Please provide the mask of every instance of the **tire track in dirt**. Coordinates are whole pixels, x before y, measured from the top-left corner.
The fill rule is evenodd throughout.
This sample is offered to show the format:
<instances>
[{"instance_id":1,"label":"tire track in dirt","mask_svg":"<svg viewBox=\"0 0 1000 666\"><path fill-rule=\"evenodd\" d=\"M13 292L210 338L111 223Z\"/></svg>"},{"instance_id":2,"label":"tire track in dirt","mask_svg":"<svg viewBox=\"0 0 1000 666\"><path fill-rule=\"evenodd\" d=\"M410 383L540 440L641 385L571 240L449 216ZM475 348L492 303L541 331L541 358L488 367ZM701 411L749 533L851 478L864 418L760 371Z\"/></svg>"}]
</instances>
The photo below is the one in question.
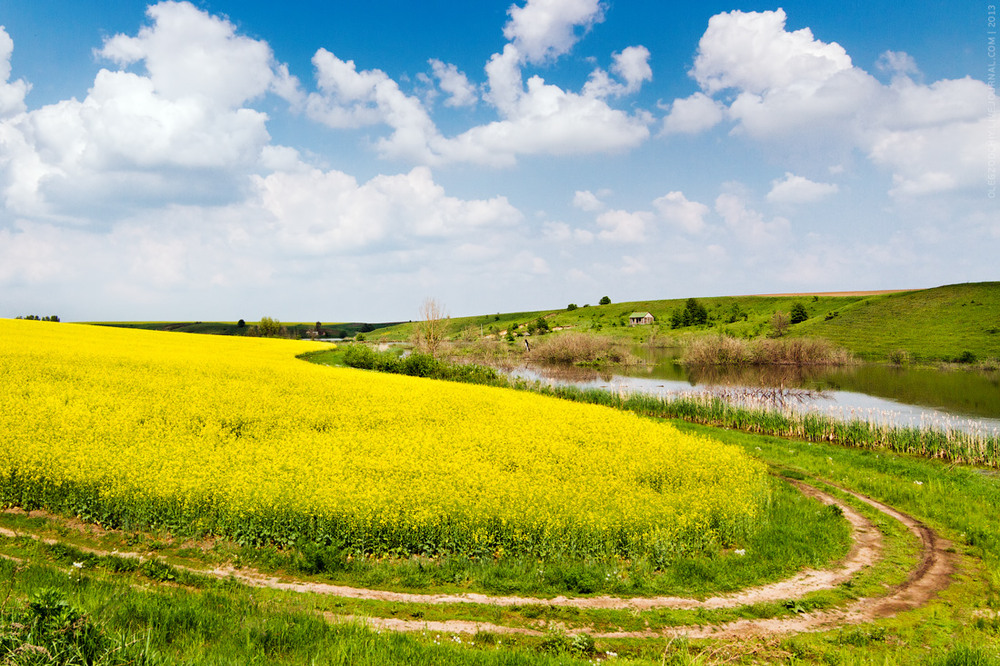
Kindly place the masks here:
<instances>
[{"instance_id":1,"label":"tire track in dirt","mask_svg":"<svg viewBox=\"0 0 1000 666\"><path fill-rule=\"evenodd\" d=\"M726 595L701 600L677 597L631 598L610 597L552 598L493 596L479 594L431 595L382 591L319 583L290 582L253 571L222 567L209 570L177 567L198 574L231 579L249 586L356 599L437 605L462 603L499 606L541 605L599 609L642 610L661 608L690 609L723 609L770 601L791 600L817 590L831 589L843 583L860 570L877 562L882 553L882 536L872 523L847 503L808 484L793 482L805 494L823 503L839 506L852 527L853 548L839 567L825 570L806 570L786 580ZM885 504L846 489L839 489L905 525L921 542L921 561L905 582L884 597L859 600L844 609L803 614L795 617L736 621L720 625L670 628L658 631L596 633L595 638L641 638L675 636L724 638L741 636L818 631L845 624L855 624L893 615L924 605L939 591L947 587L954 569L953 559L946 550L951 546L920 521ZM358 622L379 629L394 631L432 631L446 633L473 633L477 631L542 635L543 630L455 620L438 622L339 615L327 612L322 615L332 622ZM147 557L140 554L79 547L83 552L131 558ZM1 527L0 535L14 537L26 535ZM39 539L48 544L59 543L53 539Z\"/></svg>"},{"instance_id":2,"label":"tire track in dirt","mask_svg":"<svg viewBox=\"0 0 1000 666\"><path fill-rule=\"evenodd\" d=\"M464 603L507 607L533 605L616 610L643 610L666 608L683 610L731 608L758 603L798 598L810 592L834 588L850 579L855 573L877 561L882 553L882 535L870 521L848 504L808 484L790 481L804 494L826 505L838 505L851 526L852 548L839 567L828 569L807 569L785 580L703 600L672 596L629 598L606 596L568 598L564 596L552 598L505 596L493 596L479 593L441 594L434 595L385 591L314 582L290 581L251 570L227 566L210 569L200 569L178 566L185 571L222 578L231 578L245 585L301 593L311 593L352 599L435 605ZM153 555L78 547L81 551L97 555L112 555L128 558L157 557ZM0 527L0 535L19 536L15 531ZM59 543L54 539L39 539L46 544Z\"/></svg>"},{"instance_id":3,"label":"tire track in dirt","mask_svg":"<svg viewBox=\"0 0 1000 666\"><path fill-rule=\"evenodd\" d=\"M939 592L947 588L955 570L954 558L949 551L951 544L920 521L885 504L849 490L840 488L845 492L905 525L921 542L921 561L905 581L884 597L860 599L843 609L802 614L792 618L777 618L735 621L719 625L672 627L660 630L608 632L591 634L595 638L649 638L674 637L727 639L829 630L839 626L864 623L924 606ZM426 631L446 633L472 633L483 631L499 634L544 635L546 627L542 625L537 629L513 627L464 621L431 622L354 616L341 616L325 613L327 620L333 622L358 622L373 628L395 631Z\"/></svg>"},{"instance_id":4,"label":"tire track in dirt","mask_svg":"<svg viewBox=\"0 0 1000 666\"><path fill-rule=\"evenodd\" d=\"M788 579L726 595L716 596L703 600L671 596L643 598L627 598L607 596L569 598L562 596L552 598L501 596L472 593L437 595L383 591L320 583L286 582L277 577L267 577L255 572L242 571L227 567L211 570L211 575L230 576L247 585L297 592L306 592L354 599L435 605L465 603L506 607L532 605L615 610L643 610L666 608L683 610L731 608L758 603L798 598L810 592L834 588L850 579L855 573L877 561L882 553L882 535L870 521L848 504L807 484L792 482L805 494L827 505L838 505L852 528L852 548L838 568L819 570L807 569Z\"/></svg>"}]
</instances>

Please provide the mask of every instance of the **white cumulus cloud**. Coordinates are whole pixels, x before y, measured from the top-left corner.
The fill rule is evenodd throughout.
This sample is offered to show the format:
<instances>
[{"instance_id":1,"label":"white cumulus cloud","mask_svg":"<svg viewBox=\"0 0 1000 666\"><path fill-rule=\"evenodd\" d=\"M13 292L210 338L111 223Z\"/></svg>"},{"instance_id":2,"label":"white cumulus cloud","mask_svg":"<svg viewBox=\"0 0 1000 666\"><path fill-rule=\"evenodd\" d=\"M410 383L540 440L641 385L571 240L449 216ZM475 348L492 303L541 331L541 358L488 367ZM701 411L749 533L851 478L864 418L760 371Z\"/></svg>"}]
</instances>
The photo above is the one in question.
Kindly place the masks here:
<instances>
[{"instance_id":1,"label":"white cumulus cloud","mask_svg":"<svg viewBox=\"0 0 1000 666\"><path fill-rule=\"evenodd\" d=\"M438 79L440 88L450 96L445 100L445 106L457 107L474 106L478 100L478 92L476 86L472 85L465 74L459 71L455 65L446 63L432 58L429 62L432 67L433 75Z\"/></svg>"},{"instance_id":2,"label":"white cumulus cloud","mask_svg":"<svg viewBox=\"0 0 1000 666\"><path fill-rule=\"evenodd\" d=\"M598 226L602 229L596 236L601 240L616 243L640 243L646 240L648 227L653 221L653 216L649 212L643 211L632 212L621 210L610 210L599 215L597 219Z\"/></svg>"},{"instance_id":3,"label":"white cumulus cloud","mask_svg":"<svg viewBox=\"0 0 1000 666\"><path fill-rule=\"evenodd\" d=\"M772 187L766 197L768 202L782 204L791 204L812 203L837 193L839 189L839 185L828 183L819 183L786 171L784 178L772 181Z\"/></svg>"},{"instance_id":4,"label":"white cumulus cloud","mask_svg":"<svg viewBox=\"0 0 1000 666\"><path fill-rule=\"evenodd\" d=\"M23 80L10 81L11 69L11 59L14 45L13 41L2 25L0 28L0 118L2 118L23 112L25 108L24 99L31 86Z\"/></svg>"},{"instance_id":5,"label":"white cumulus cloud","mask_svg":"<svg viewBox=\"0 0 1000 666\"><path fill-rule=\"evenodd\" d=\"M892 175L892 195L910 197L970 187L982 181L982 143L989 130L985 100L990 92L986 83L969 77L926 84L915 82L909 75L920 73L914 59L903 52L884 52L877 67L894 75L890 84L883 84L852 62L842 45L817 39L808 28L792 31L785 30L786 15L783 10L759 12L731 11L713 16L701 40L691 73L702 91L684 100L676 100L664 122L664 133L701 131L722 120L721 114L735 123L735 130L761 142L782 141L785 145L816 144L833 151L856 150ZM727 97L721 102L714 96L726 92Z\"/></svg>"},{"instance_id":6,"label":"white cumulus cloud","mask_svg":"<svg viewBox=\"0 0 1000 666\"><path fill-rule=\"evenodd\" d=\"M4 156L0 161L0 187L9 210L24 214L78 215L97 206L127 205L144 201L224 199L236 195L235 179L257 168L270 142L266 115L246 105L266 93L280 93L292 101L297 85L283 65L277 64L267 43L237 35L231 22L206 14L187 2L163 2L147 8L151 24L141 28L136 36L116 35L107 39L95 55L116 62L122 70L100 69L86 98L66 100L9 118L0 125L0 142Z\"/></svg>"},{"instance_id":7,"label":"white cumulus cloud","mask_svg":"<svg viewBox=\"0 0 1000 666\"><path fill-rule=\"evenodd\" d=\"M715 210L722 218L726 227L737 239L756 247L773 247L788 240L790 236L790 223L786 218L778 217L768 221L763 214L750 207L744 196L736 192L726 192L716 197Z\"/></svg>"},{"instance_id":8,"label":"white cumulus cloud","mask_svg":"<svg viewBox=\"0 0 1000 666\"><path fill-rule=\"evenodd\" d=\"M699 202L688 200L681 191L673 191L655 200L653 204L662 219L688 233L698 233L706 227L705 218L710 212L709 207Z\"/></svg>"},{"instance_id":9,"label":"white cumulus cloud","mask_svg":"<svg viewBox=\"0 0 1000 666\"><path fill-rule=\"evenodd\" d=\"M576 191L574 195L573 202L574 207L587 212L595 212L604 209L604 203L592 192L587 189L582 191Z\"/></svg>"},{"instance_id":10,"label":"white cumulus cloud","mask_svg":"<svg viewBox=\"0 0 1000 666\"><path fill-rule=\"evenodd\" d=\"M602 22L604 9L600 0L528 0L524 6L511 5L508 11L509 19L503 30L504 35L528 61L536 63L555 58L568 52L584 33L597 23Z\"/></svg>"},{"instance_id":11,"label":"white cumulus cloud","mask_svg":"<svg viewBox=\"0 0 1000 666\"><path fill-rule=\"evenodd\" d=\"M519 221L522 215L502 196L484 200L464 200L448 196L426 167L416 167L408 173L378 176L361 185L350 175L337 171L324 172L316 169L301 173L278 173L253 178L257 196L248 206L248 213L255 217L261 211L283 246L293 251L308 254L334 254L352 252L372 246L395 245L407 239L445 239L496 226L508 226Z\"/></svg>"},{"instance_id":12,"label":"white cumulus cloud","mask_svg":"<svg viewBox=\"0 0 1000 666\"><path fill-rule=\"evenodd\" d=\"M725 106L700 91L687 98L677 99L671 104L669 113L664 119L662 131L665 135L677 133L690 134L697 133L713 127L723 120Z\"/></svg>"}]
</instances>

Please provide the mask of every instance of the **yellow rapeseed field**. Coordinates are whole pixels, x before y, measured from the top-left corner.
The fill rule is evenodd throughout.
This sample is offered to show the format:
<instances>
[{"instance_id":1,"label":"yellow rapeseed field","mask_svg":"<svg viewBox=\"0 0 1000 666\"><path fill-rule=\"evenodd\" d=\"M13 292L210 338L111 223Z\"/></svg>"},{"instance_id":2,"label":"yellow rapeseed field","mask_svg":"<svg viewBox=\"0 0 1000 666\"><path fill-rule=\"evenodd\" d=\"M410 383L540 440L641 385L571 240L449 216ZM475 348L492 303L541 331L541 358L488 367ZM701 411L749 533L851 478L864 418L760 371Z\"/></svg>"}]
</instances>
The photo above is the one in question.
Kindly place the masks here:
<instances>
[{"instance_id":1,"label":"yellow rapeseed field","mask_svg":"<svg viewBox=\"0 0 1000 666\"><path fill-rule=\"evenodd\" d=\"M223 534L244 542L289 544L302 539L337 544L360 553L463 553L478 556L519 554L543 557L559 553L659 557L735 544L758 524L769 497L764 467L737 449L623 412L510 390L312 365L294 357L325 346L320 343L153 332L47 322L0 320L0 504L49 507L117 527L163 526L183 532Z\"/></svg>"}]
</instances>

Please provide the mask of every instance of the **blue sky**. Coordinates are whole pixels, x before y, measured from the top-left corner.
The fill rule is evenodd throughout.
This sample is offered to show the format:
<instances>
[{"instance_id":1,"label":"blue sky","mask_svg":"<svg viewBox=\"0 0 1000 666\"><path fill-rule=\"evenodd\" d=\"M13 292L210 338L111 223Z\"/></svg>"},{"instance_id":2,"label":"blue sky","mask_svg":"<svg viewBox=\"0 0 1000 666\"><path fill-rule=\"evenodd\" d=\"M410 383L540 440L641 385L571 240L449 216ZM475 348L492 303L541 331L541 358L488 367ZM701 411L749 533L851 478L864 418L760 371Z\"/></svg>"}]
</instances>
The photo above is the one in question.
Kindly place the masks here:
<instances>
[{"instance_id":1,"label":"blue sky","mask_svg":"<svg viewBox=\"0 0 1000 666\"><path fill-rule=\"evenodd\" d=\"M0 316L59 314L64 320L221 319L276 317L285 321L414 319L424 298L437 297L453 316L624 300L800 291L908 288L997 279L1000 221L994 192L998 126L988 3L916 2L901 8L887 2L686 3L583 0L520 0L516 2L174 2L6 0L0 14Z\"/></svg>"}]
</instances>

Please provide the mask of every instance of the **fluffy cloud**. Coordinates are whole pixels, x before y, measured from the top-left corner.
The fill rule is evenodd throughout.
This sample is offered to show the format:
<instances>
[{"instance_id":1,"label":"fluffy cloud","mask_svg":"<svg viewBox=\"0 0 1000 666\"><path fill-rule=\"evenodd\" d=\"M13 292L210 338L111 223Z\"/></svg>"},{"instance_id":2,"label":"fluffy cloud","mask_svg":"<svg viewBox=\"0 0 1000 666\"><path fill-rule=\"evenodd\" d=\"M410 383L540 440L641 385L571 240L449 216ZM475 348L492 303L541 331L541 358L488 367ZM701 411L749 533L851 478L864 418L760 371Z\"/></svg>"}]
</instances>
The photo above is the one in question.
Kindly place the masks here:
<instances>
[{"instance_id":1,"label":"fluffy cloud","mask_svg":"<svg viewBox=\"0 0 1000 666\"><path fill-rule=\"evenodd\" d=\"M598 226L602 229L597 235L600 240L616 243L640 243L646 240L647 230L648 225L653 222L653 217L650 213L643 211L632 212L620 210L612 210L601 214L597 219Z\"/></svg>"},{"instance_id":2,"label":"fluffy cloud","mask_svg":"<svg viewBox=\"0 0 1000 666\"><path fill-rule=\"evenodd\" d=\"M435 125L420 100L402 92L397 83L380 70L357 70L354 61L344 61L322 47L313 57L320 93L311 93L306 102L307 114L315 120L334 128L349 128L384 123L393 129L391 136L378 140L377 145L383 156L425 163L435 163L439 161L432 146L442 141Z\"/></svg>"},{"instance_id":3,"label":"fluffy cloud","mask_svg":"<svg viewBox=\"0 0 1000 666\"><path fill-rule=\"evenodd\" d=\"M580 94L549 84L537 74L524 82L522 76L523 56L514 44L507 44L502 52L493 55L485 67L488 80L484 99L496 109L502 119L474 127L454 137L443 137L420 100L403 92L397 83L380 70L357 70L355 62L342 60L322 48L313 57L320 92L309 94L306 107L308 116L333 128L352 128L382 123L393 129L391 136L376 141L382 155L427 165L467 162L498 166L512 166L520 155L567 155L622 151L637 146L648 138L652 117L644 113L632 114L610 107L603 97L636 88L652 74L642 68L649 54L643 47L632 47L615 56L616 68L624 82L590 80ZM474 89L458 70L432 60L432 67L454 104L473 102Z\"/></svg>"},{"instance_id":4,"label":"fluffy cloud","mask_svg":"<svg viewBox=\"0 0 1000 666\"><path fill-rule=\"evenodd\" d=\"M314 254L346 253L376 246L392 245L417 239L431 240L455 237L495 226L508 226L519 221L522 215L503 196L485 200L463 200L447 196L442 187L434 182L427 167L418 167L405 174L378 176L360 185L353 177L338 171L323 172L315 169L302 173L278 173L254 178L256 192L255 201L247 206L247 213L254 218L262 214L282 246L297 253Z\"/></svg>"},{"instance_id":5,"label":"fluffy cloud","mask_svg":"<svg viewBox=\"0 0 1000 666\"><path fill-rule=\"evenodd\" d=\"M818 183L797 175L787 172L783 179L772 181L772 187L767 196L767 202L782 204L790 204L813 203L836 193L840 190L836 184Z\"/></svg>"},{"instance_id":6,"label":"fluffy cloud","mask_svg":"<svg viewBox=\"0 0 1000 666\"><path fill-rule=\"evenodd\" d=\"M30 87L24 80L13 81L9 81L11 70L10 60L13 52L13 41L2 25L0 28L0 119L9 116L25 111L24 99Z\"/></svg>"},{"instance_id":7,"label":"fluffy cloud","mask_svg":"<svg viewBox=\"0 0 1000 666\"><path fill-rule=\"evenodd\" d=\"M701 92L697 92L690 97L676 100L671 104L669 113L664 119L662 131L664 135L678 133L691 134L700 132L715 126L723 120L725 106Z\"/></svg>"},{"instance_id":8,"label":"fluffy cloud","mask_svg":"<svg viewBox=\"0 0 1000 666\"><path fill-rule=\"evenodd\" d=\"M573 202L574 207L584 211L591 212L602 210L605 204L592 192L588 190L576 191L574 195Z\"/></svg>"},{"instance_id":9,"label":"fluffy cloud","mask_svg":"<svg viewBox=\"0 0 1000 666\"><path fill-rule=\"evenodd\" d=\"M756 140L798 143L824 143L834 150L852 147L892 174L894 196L914 196L968 187L981 182L983 136L987 136L986 83L969 78L939 81L929 85L914 82L909 76L918 73L915 61L905 53L886 51L877 65L894 75L890 84L883 84L855 65L840 44L818 41L808 29L787 32L785 12L781 10L761 12L729 12L713 16L700 42L691 74L703 91L674 102L664 124L664 132L697 132L719 122L721 110L712 96L727 90L731 100L725 114L736 123L736 130Z\"/></svg>"},{"instance_id":10,"label":"fluffy cloud","mask_svg":"<svg viewBox=\"0 0 1000 666\"><path fill-rule=\"evenodd\" d=\"M441 89L450 95L445 101L445 106L456 107L471 106L475 105L478 99L478 93L476 87L471 84L465 74L459 71L454 64L446 64L436 59L431 59L428 63L432 66L433 74L438 80Z\"/></svg>"},{"instance_id":11,"label":"fluffy cloud","mask_svg":"<svg viewBox=\"0 0 1000 666\"><path fill-rule=\"evenodd\" d=\"M538 75L529 78L526 87L522 80L520 55L515 46L509 43L501 53L494 55L487 65L488 85L487 99L504 119L473 128L449 141L444 150L449 159L503 165L513 164L519 154L544 154L565 155L620 151L637 146L650 136L648 126L652 119L646 114L633 115L611 107L602 98L608 89L595 90L592 85L578 94L547 83Z\"/></svg>"},{"instance_id":12,"label":"fluffy cloud","mask_svg":"<svg viewBox=\"0 0 1000 666\"><path fill-rule=\"evenodd\" d=\"M713 94L728 88L759 94L777 88L794 87L815 89L837 74L852 68L851 60L843 48L836 43L826 44L815 39L808 28L792 32L785 31L786 14L780 9L775 11L755 12L734 11L713 16L700 42L691 74L706 93Z\"/></svg>"},{"instance_id":13,"label":"fluffy cloud","mask_svg":"<svg viewBox=\"0 0 1000 666\"><path fill-rule=\"evenodd\" d=\"M651 55L648 49L640 45L625 48L622 52L613 54L614 63L611 70L625 81L625 93L637 92L644 82L652 80L652 70L648 62Z\"/></svg>"},{"instance_id":14,"label":"fluffy cloud","mask_svg":"<svg viewBox=\"0 0 1000 666\"><path fill-rule=\"evenodd\" d=\"M594 235L591 231L583 229L574 229L564 222L545 222L542 227L542 236L545 240L556 243L566 243L572 241L582 244L587 244L592 243L594 239Z\"/></svg>"},{"instance_id":15,"label":"fluffy cloud","mask_svg":"<svg viewBox=\"0 0 1000 666\"><path fill-rule=\"evenodd\" d=\"M603 20L603 8L600 0L529 0L524 6L511 5L508 12L510 18L503 31L504 35L528 61L537 63L556 58L568 52L578 40L581 32L586 32L595 24Z\"/></svg>"},{"instance_id":16,"label":"fluffy cloud","mask_svg":"<svg viewBox=\"0 0 1000 666\"><path fill-rule=\"evenodd\" d=\"M681 191L674 191L655 200L653 204L662 219L688 233L699 233L706 227L705 218L710 212L709 207L701 203L688 200Z\"/></svg>"},{"instance_id":17,"label":"fluffy cloud","mask_svg":"<svg viewBox=\"0 0 1000 666\"><path fill-rule=\"evenodd\" d=\"M767 221L762 213L750 208L744 196L739 193L727 192L718 196L715 203L715 210L722 218L727 229L739 240L753 247L773 249L778 245L787 242L790 236L790 224L787 219L780 217Z\"/></svg>"},{"instance_id":18,"label":"fluffy cloud","mask_svg":"<svg viewBox=\"0 0 1000 666\"><path fill-rule=\"evenodd\" d=\"M527 90L506 90L505 103L511 104L505 119L472 128L441 145L443 155L449 160L476 162L501 166L514 164L518 155L567 155L622 151L640 145L649 135L648 124L651 120L644 116L637 117L611 107L597 97L573 93L545 83L541 77L533 76L527 83Z\"/></svg>"},{"instance_id":19,"label":"fluffy cloud","mask_svg":"<svg viewBox=\"0 0 1000 666\"><path fill-rule=\"evenodd\" d=\"M600 68L595 69L591 74L583 90L584 95L596 97L622 96L638 92L644 82L652 80L652 70L648 62L651 54L644 46L632 46L625 49L620 53L613 53L613 59L612 72L621 78L621 82L613 80L607 72Z\"/></svg>"},{"instance_id":20,"label":"fluffy cloud","mask_svg":"<svg viewBox=\"0 0 1000 666\"><path fill-rule=\"evenodd\" d=\"M141 199L148 201L225 199L239 191L234 179L257 168L270 143L266 115L244 105L271 91L293 100L297 84L275 60L266 43L237 35L233 24L200 11L188 3L165 2L149 7L147 13L152 22L133 37L118 35L108 38L96 54L126 68L141 63L144 72L100 70L85 100L69 99L12 117L0 125L0 144L4 157L0 164L0 187L9 212L57 217L62 214L115 203L126 206Z\"/></svg>"},{"instance_id":21,"label":"fluffy cloud","mask_svg":"<svg viewBox=\"0 0 1000 666\"><path fill-rule=\"evenodd\" d=\"M289 96L297 88L286 67L276 64L268 43L236 34L235 28L229 21L207 14L187 2L166 1L149 7L146 12L154 25L142 27L136 37L119 34L105 41L98 54L124 67L142 61L153 87L159 95L172 100L195 97L204 100L211 106L236 107L269 91Z\"/></svg>"},{"instance_id":22,"label":"fluffy cloud","mask_svg":"<svg viewBox=\"0 0 1000 666\"><path fill-rule=\"evenodd\" d=\"M895 52L887 49L880 57L877 63L877 67L882 71L895 75L901 74L906 75L918 74L919 70L915 61L910 55L904 52Z\"/></svg>"}]
</instances>

